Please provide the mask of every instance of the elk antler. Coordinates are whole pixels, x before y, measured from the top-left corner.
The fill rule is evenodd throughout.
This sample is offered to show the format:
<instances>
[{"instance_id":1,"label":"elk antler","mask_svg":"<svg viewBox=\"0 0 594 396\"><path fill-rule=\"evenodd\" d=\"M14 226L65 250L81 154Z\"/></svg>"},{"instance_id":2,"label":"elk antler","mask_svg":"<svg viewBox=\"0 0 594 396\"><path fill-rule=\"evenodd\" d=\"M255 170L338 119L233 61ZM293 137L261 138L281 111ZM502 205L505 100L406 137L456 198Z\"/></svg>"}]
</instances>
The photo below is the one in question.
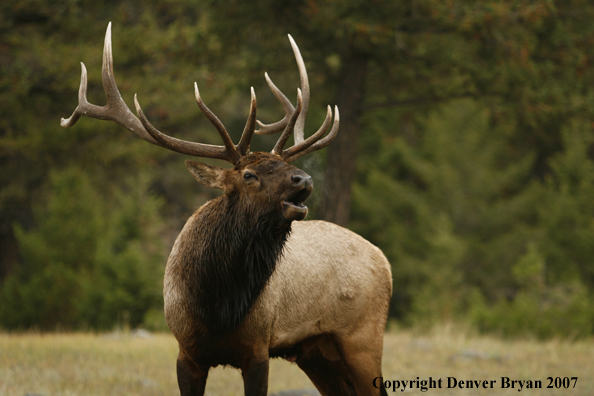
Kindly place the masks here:
<instances>
[{"instance_id":1,"label":"elk antler","mask_svg":"<svg viewBox=\"0 0 594 396\"><path fill-rule=\"evenodd\" d=\"M326 137L321 139L328 129L332 115L331 107L328 105L327 116L319 130L308 138L304 140L304 126L310 98L309 83L306 68L298 46L290 35L288 35L296 60L298 67L300 76L302 97L298 94L298 108L301 107L301 111L296 110L287 97L279 90L265 72L265 78L272 92L282 105L285 111L285 116L281 120L271 124L267 124L257 121L260 127L255 133L258 134L272 134L283 131L276 145L272 152L281 156L286 162L291 162L308 153L318 150L327 146L337 136L339 125L339 112L337 106L335 106L335 118L332 128ZM288 149L282 150L287 139L294 128L294 145ZM299 113L296 120L292 122L292 118L297 111Z\"/></svg>"},{"instance_id":2,"label":"elk antler","mask_svg":"<svg viewBox=\"0 0 594 396\"><path fill-rule=\"evenodd\" d=\"M103 85L107 99L107 104L101 107L88 102L86 97L87 89L87 71L85 65L81 62L82 71L79 92L79 104L69 119L61 119L61 126L70 127L75 124L82 115L98 119L114 121L132 132L142 139L159 146L184 154L201 157L221 159L235 164L239 159L249 151L249 146L255 129L256 109L256 98L252 87L251 107L249 118L239 144L235 146L220 120L210 111L202 101L195 84L196 99L201 110L216 128L222 139L225 146L219 146L185 141L171 137L160 132L149 123L142 111L135 95L135 103L140 119L133 114L123 100L116 84L113 71L113 59L111 39L111 21L107 28L104 45L102 72Z\"/></svg>"},{"instance_id":3,"label":"elk antler","mask_svg":"<svg viewBox=\"0 0 594 396\"><path fill-rule=\"evenodd\" d=\"M283 131L272 152L282 157L285 161L290 162L308 153L324 147L329 144L338 132L339 119L338 108L334 108L336 115L332 129L326 137L321 139L329 127L332 114L329 106L327 116L321 128L315 134L304 140L303 126L309 101L309 86L306 70L298 48L292 38L289 36L298 63L303 93L298 89L297 107L295 109L286 97L272 82L266 73L267 81L274 94L285 107L286 115L281 121L270 125L264 125L258 121L262 128L255 130L257 109L255 91L251 88L251 103L249 116L238 145L234 145L225 127L213 112L205 105L200 96L196 82L195 93L197 104L202 112L216 128L225 146L212 145L176 139L157 130L148 120L144 114L135 95L134 100L138 118L133 114L123 100L116 84L113 71L113 59L111 39L111 21L107 28L104 45L102 71L102 80L107 100L106 106L98 106L87 102L87 71L85 65L81 62L82 71L79 92L79 104L69 119L62 118L61 127L72 127L82 115L98 119L114 121L150 143L184 154L201 157L221 159L235 164L249 152L250 143L254 133L266 134ZM293 130L295 134L295 145L288 149L282 150Z\"/></svg>"}]
</instances>

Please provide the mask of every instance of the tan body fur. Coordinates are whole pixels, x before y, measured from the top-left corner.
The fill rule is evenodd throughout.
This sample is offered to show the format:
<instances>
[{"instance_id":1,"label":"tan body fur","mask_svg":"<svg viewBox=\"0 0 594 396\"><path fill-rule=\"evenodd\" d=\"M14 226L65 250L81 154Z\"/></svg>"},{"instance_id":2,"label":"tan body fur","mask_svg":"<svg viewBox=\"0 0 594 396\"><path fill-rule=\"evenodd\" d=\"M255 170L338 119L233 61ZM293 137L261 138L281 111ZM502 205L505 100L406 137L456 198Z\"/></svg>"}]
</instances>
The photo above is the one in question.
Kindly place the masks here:
<instances>
[{"instance_id":1,"label":"tan body fur","mask_svg":"<svg viewBox=\"0 0 594 396\"><path fill-rule=\"evenodd\" d=\"M355 233L331 223L320 221L295 221L289 238L274 272L241 327L228 337L232 349L268 359L270 350L286 350L300 344L298 363L309 358L328 360L328 365L337 364L333 370L342 375L361 376L360 382L368 384L364 389L357 389L360 395L379 394L379 390L372 387L372 380L380 375L383 338L392 288L390 264L379 249ZM175 244L167 265L164 291L167 323L180 343L180 356L194 357L214 342L210 339L204 339L204 346L194 330L202 325L195 322L195 314L188 309L187 302L193 299L179 287L184 283L184 273L179 271L180 247L195 218L200 215L201 207L188 221ZM243 369L245 364L239 356L237 361L224 363ZM182 340L188 340L187 348ZM234 343L239 339L240 345Z\"/></svg>"}]
</instances>

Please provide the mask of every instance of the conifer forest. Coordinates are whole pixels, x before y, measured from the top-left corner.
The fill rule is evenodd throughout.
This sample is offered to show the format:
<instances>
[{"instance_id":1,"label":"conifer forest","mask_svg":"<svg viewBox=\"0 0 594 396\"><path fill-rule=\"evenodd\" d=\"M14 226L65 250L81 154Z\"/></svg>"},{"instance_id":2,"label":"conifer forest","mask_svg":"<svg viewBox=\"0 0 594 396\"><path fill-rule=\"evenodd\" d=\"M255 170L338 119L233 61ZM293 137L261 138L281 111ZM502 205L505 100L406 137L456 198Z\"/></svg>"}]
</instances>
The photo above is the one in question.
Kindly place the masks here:
<instances>
[{"instance_id":1,"label":"conifer forest","mask_svg":"<svg viewBox=\"0 0 594 396\"><path fill-rule=\"evenodd\" d=\"M264 71L294 103L299 77L287 34L296 40L307 65L312 93L306 134L312 134L324 118L327 104L340 108L340 133L328 147L294 162L314 178L314 194L308 199L309 219L323 219L350 228L382 249L392 265L394 292L389 316L400 326L430 327L445 323L464 323L481 332L507 337L591 337L594 333L594 2L582 0L367 0L225 1L169 0L165 1L7 0L0 3L0 329L5 331L36 330L108 330L120 325L165 331L162 294L164 265L174 240L192 211L221 192L198 185L184 167L185 156L151 145L114 123L83 117L73 128L61 128L59 119L69 117L77 104L82 60L88 71L88 96L90 103L106 104L100 74L106 25L111 21L115 77L124 100L132 110L136 93L153 125L173 137L219 145L218 133L196 107L193 84L197 81L203 98L237 142L248 115L252 85L258 97L258 119L268 124L282 118L283 110L265 82ZM252 150L271 151L277 136L256 135Z\"/></svg>"}]
</instances>

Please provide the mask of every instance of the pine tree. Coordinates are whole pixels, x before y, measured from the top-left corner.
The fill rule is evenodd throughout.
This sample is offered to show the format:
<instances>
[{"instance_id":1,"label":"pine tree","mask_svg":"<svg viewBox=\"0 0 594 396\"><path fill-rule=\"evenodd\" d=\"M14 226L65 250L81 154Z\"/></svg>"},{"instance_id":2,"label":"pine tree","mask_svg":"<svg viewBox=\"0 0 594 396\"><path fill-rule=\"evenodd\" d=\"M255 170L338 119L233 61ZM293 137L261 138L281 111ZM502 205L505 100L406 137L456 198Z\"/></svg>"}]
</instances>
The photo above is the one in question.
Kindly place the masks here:
<instances>
[{"instance_id":1,"label":"pine tree","mask_svg":"<svg viewBox=\"0 0 594 396\"><path fill-rule=\"evenodd\" d=\"M147 192L146 180L128 180L123 188L112 187L108 192L100 191L87 174L73 167L60 172L52 172L48 203L35 208L36 229L28 231L17 225L16 234L23 261L22 265L7 278L0 293L3 303L0 309L0 326L10 329L38 328L44 330L89 328L108 329L116 325L142 326L146 313L162 306L161 289L165 250L158 240L163 225L158 216L160 201Z\"/></svg>"},{"instance_id":2,"label":"pine tree","mask_svg":"<svg viewBox=\"0 0 594 396\"><path fill-rule=\"evenodd\" d=\"M533 222L536 215L534 207L539 191L535 186L526 186L533 161L532 155L518 161L507 157L506 130L489 124L489 111L471 100L461 100L443 106L424 120L418 120L416 133L411 134L410 140L386 138L380 145L378 154L361 163L360 179L355 188L355 218L352 224L354 229L371 238L387 255L392 264L395 282L393 308L401 317L413 309L424 317L452 319L462 308L464 291L473 286L480 287L489 296L500 295L508 286L509 270L524 247L526 239L533 233Z\"/></svg>"}]
</instances>

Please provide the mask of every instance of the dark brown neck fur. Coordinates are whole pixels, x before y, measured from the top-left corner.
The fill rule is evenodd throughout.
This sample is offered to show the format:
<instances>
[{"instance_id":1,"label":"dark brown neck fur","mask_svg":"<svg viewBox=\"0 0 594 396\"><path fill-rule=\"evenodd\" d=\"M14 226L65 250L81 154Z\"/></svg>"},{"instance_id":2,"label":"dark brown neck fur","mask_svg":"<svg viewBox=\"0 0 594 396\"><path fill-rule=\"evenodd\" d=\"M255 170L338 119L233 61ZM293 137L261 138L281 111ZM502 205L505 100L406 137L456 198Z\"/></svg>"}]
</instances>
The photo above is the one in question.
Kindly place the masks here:
<instances>
[{"instance_id":1,"label":"dark brown neck fur","mask_svg":"<svg viewBox=\"0 0 594 396\"><path fill-rule=\"evenodd\" d=\"M202 209L192 231L195 240L190 244L192 251L186 253L189 276L196 281L190 293L196 297L197 309L208 332L228 332L240 325L267 283L274 270L290 231L290 225L279 212L271 208L263 208L247 202L241 202L241 198L224 195L212 201Z\"/></svg>"}]
</instances>

